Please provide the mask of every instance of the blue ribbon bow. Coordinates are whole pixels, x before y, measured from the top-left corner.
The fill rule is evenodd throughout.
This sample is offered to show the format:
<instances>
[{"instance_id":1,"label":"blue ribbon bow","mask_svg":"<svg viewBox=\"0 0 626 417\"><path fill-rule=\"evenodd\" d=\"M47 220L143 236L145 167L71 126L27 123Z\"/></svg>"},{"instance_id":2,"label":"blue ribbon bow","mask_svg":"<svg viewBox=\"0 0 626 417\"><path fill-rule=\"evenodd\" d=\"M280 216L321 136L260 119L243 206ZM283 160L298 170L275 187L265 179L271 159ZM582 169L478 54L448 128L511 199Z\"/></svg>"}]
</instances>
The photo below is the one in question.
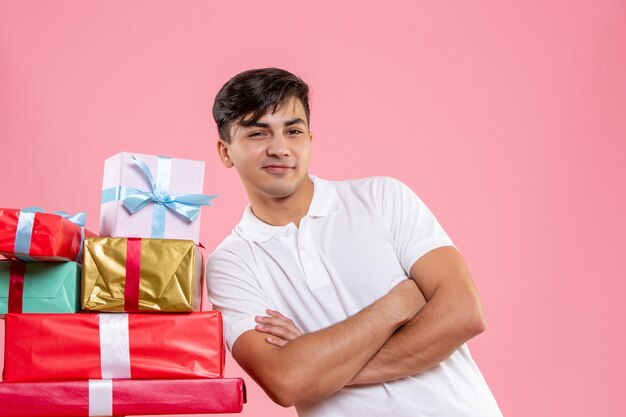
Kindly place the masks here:
<instances>
[{"instance_id":1,"label":"blue ribbon bow","mask_svg":"<svg viewBox=\"0 0 626 417\"><path fill-rule=\"evenodd\" d=\"M168 192L171 169L171 158L159 156L159 162L157 170L157 182L154 178L147 164L139 157L131 155L133 161L149 184L150 191L141 190L131 187L121 186L109 188L102 191L101 203L105 203L110 201L121 200L124 206L132 215L150 203L155 203L151 237L161 238L164 234L165 218L165 209L168 209L191 223L197 218L201 210L201 206L212 206L211 201L218 195L190 194L172 194Z\"/></svg>"},{"instance_id":2,"label":"blue ribbon bow","mask_svg":"<svg viewBox=\"0 0 626 417\"><path fill-rule=\"evenodd\" d=\"M22 260L31 262L37 260L29 256L35 213L39 212L46 213L41 207L29 207L20 210L17 227L14 248L14 253L17 258ZM81 237L80 250L76 260L79 262L82 256L84 236L84 228L86 221L86 212L81 212L71 215L64 211L58 211L51 213L67 219L81 227Z\"/></svg>"}]
</instances>

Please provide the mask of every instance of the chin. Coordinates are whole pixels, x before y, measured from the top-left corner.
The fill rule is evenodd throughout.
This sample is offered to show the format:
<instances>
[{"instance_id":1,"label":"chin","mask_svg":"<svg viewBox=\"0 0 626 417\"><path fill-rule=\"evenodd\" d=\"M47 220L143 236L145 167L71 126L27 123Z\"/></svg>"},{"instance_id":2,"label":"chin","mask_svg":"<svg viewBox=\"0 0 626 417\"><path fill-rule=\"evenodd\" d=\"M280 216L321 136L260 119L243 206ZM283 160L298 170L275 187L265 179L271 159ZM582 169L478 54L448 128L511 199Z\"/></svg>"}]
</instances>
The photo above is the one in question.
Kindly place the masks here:
<instances>
[{"instance_id":1,"label":"chin","mask_svg":"<svg viewBox=\"0 0 626 417\"><path fill-rule=\"evenodd\" d=\"M297 191L302 182L301 180L289 179L286 178L280 179L277 178L272 180L264 182L259 188L265 194L274 198L282 198L287 197L291 195Z\"/></svg>"},{"instance_id":2,"label":"chin","mask_svg":"<svg viewBox=\"0 0 626 417\"><path fill-rule=\"evenodd\" d=\"M267 195L273 198L284 198L288 197L294 193L297 189L297 187L276 186L272 187L264 187L263 191Z\"/></svg>"},{"instance_id":3,"label":"chin","mask_svg":"<svg viewBox=\"0 0 626 417\"><path fill-rule=\"evenodd\" d=\"M249 181L247 184L257 191L256 192L271 198L283 198L288 197L295 193L302 186L304 178L307 178L306 172L303 174L293 172L292 175L284 176L276 176L266 177L268 176L257 177L255 181Z\"/></svg>"}]
</instances>

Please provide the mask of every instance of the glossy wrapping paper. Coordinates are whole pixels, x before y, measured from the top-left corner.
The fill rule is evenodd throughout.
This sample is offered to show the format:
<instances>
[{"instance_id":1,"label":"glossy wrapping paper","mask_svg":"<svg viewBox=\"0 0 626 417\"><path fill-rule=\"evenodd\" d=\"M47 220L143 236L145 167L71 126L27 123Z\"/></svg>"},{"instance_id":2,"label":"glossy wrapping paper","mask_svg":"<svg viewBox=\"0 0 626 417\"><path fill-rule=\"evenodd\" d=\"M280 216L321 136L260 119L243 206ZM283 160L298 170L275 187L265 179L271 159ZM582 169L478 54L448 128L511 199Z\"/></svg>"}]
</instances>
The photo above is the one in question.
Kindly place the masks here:
<instances>
[{"instance_id":1,"label":"glossy wrapping paper","mask_svg":"<svg viewBox=\"0 0 626 417\"><path fill-rule=\"evenodd\" d=\"M201 310L202 295L203 265L202 254L193 241L187 240L98 237L85 240L83 259L82 306L84 310L115 312L188 312Z\"/></svg>"},{"instance_id":2,"label":"glossy wrapping paper","mask_svg":"<svg viewBox=\"0 0 626 417\"><path fill-rule=\"evenodd\" d=\"M19 313L74 313L80 310L80 285L81 273L80 266L75 262L59 262L31 263L12 260L0 261L0 317L8 312Z\"/></svg>"},{"instance_id":3,"label":"glossy wrapping paper","mask_svg":"<svg viewBox=\"0 0 626 417\"><path fill-rule=\"evenodd\" d=\"M223 374L224 358L223 332L221 314L216 311L182 314L133 314L119 313L33 314L6 314L5 319L5 340L3 380L9 382L90 379L115 379L119 378L152 379L222 378ZM125 327L119 324L127 321Z\"/></svg>"},{"instance_id":4,"label":"glossy wrapping paper","mask_svg":"<svg viewBox=\"0 0 626 417\"><path fill-rule=\"evenodd\" d=\"M37 261L76 261L81 250L81 227L60 215L41 212L36 212L34 216L28 256ZM0 254L9 257L16 257L15 246L20 214L20 209L0 208ZM95 235L85 229L84 234L87 238Z\"/></svg>"},{"instance_id":5,"label":"glossy wrapping paper","mask_svg":"<svg viewBox=\"0 0 626 417\"><path fill-rule=\"evenodd\" d=\"M107 194L120 194L122 192L110 193L115 190L129 189L142 190L147 192L151 190L151 183L133 161L133 156L140 158L146 165L157 185L166 183L167 193L184 194L201 194L203 190L205 161L161 157L154 155L121 152L105 160L103 179L103 193L100 216L100 236L160 238L191 240L199 243L201 215L190 222L171 210L164 209L157 204L150 203L133 214L124 206L121 196L111 197ZM169 160L168 170L164 169L162 162ZM159 233L154 230L158 222L163 223L158 227ZM161 211L160 215L155 215L155 210Z\"/></svg>"},{"instance_id":6,"label":"glossy wrapping paper","mask_svg":"<svg viewBox=\"0 0 626 417\"><path fill-rule=\"evenodd\" d=\"M240 413L246 400L244 381L238 378L229 379L187 380L112 380L108 389L100 390L93 385L103 381L60 381L48 382L0 383L0 417L72 417L98 415L117 416L139 415L227 413Z\"/></svg>"}]
</instances>

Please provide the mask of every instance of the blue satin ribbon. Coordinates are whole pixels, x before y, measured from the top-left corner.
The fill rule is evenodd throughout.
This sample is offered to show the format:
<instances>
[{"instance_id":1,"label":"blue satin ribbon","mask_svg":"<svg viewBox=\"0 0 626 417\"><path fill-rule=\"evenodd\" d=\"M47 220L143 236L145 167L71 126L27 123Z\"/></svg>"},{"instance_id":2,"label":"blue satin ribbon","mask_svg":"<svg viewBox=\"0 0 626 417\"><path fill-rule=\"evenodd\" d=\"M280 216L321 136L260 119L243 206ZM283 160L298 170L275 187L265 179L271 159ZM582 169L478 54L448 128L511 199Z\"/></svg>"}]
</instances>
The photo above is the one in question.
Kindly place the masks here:
<instances>
[{"instance_id":1,"label":"blue satin ribbon","mask_svg":"<svg viewBox=\"0 0 626 417\"><path fill-rule=\"evenodd\" d=\"M29 207L20 210L17 227L14 248L14 253L17 258L24 261L32 262L37 260L29 256L35 213L40 212L45 212L41 207ZM86 212L81 212L71 215L63 211L59 211L51 213L65 218L81 227L81 237L80 250L76 261L79 262L82 256L84 236L84 228L86 221Z\"/></svg>"},{"instance_id":2,"label":"blue satin ribbon","mask_svg":"<svg viewBox=\"0 0 626 417\"><path fill-rule=\"evenodd\" d=\"M150 186L150 192L130 187L122 186L107 188L102 191L101 200L102 204L112 201L120 201L132 215L150 203L154 203L151 237L156 238L163 238L164 234L167 209L191 223L200 215L201 206L211 206L211 201L218 195L190 194L169 194L169 183L171 175L171 158L159 156L158 161L156 182L146 163L139 157L132 155L132 160Z\"/></svg>"}]
</instances>

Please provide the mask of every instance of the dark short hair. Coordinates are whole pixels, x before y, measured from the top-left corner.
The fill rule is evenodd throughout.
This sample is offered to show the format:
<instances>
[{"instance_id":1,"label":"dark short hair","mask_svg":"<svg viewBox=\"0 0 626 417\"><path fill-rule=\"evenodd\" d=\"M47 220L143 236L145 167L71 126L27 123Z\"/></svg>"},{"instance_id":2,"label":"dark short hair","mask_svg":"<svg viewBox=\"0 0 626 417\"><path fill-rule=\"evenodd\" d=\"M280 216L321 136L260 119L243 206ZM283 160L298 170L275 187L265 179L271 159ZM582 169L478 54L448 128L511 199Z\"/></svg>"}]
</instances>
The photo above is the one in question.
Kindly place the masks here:
<instances>
[{"instance_id":1,"label":"dark short hair","mask_svg":"<svg viewBox=\"0 0 626 417\"><path fill-rule=\"evenodd\" d=\"M297 76L285 70L277 68L250 69L234 76L222 87L216 96L213 107L213 116L217 125L220 138L230 143L230 127L233 122L237 122L243 126L248 126L256 122L269 111L273 113L288 102L293 97L299 99L305 110L307 125L310 121L309 96L309 86ZM240 120L246 115L252 113L250 117L245 120Z\"/></svg>"}]
</instances>

